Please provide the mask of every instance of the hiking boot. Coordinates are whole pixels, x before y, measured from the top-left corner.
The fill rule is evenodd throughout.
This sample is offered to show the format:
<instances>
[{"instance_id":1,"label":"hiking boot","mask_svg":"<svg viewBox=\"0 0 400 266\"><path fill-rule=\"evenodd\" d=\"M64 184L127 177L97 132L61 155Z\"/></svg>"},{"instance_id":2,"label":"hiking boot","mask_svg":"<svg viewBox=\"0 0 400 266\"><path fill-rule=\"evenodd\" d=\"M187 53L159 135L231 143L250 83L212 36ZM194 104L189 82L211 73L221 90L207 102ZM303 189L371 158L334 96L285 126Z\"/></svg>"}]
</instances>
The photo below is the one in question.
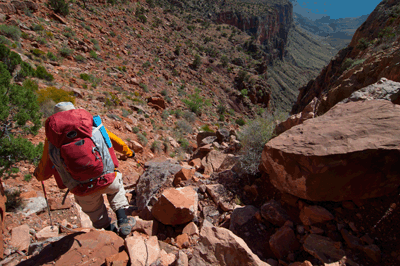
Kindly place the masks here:
<instances>
[{"instance_id":1,"label":"hiking boot","mask_svg":"<svg viewBox=\"0 0 400 266\"><path fill-rule=\"evenodd\" d=\"M119 234L122 238L124 238L130 234L132 230L136 223L136 220L132 217L126 217L128 218L123 218L118 220Z\"/></svg>"},{"instance_id":2,"label":"hiking boot","mask_svg":"<svg viewBox=\"0 0 400 266\"><path fill-rule=\"evenodd\" d=\"M108 231L111 231L117 234L118 234L118 230L117 226L113 223L110 223L109 226L108 226L105 228L104 229Z\"/></svg>"}]
</instances>

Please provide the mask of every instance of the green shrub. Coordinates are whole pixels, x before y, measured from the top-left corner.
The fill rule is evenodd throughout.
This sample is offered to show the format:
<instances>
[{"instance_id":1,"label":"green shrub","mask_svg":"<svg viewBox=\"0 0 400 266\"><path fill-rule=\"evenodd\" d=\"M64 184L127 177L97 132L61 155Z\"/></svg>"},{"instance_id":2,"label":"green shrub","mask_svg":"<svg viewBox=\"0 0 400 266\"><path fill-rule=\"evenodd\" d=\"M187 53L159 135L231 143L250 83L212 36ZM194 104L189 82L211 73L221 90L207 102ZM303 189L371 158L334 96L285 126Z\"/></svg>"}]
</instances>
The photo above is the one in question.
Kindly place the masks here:
<instances>
[{"instance_id":1,"label":"green shrub","mask_svg":"<svg viewBox=\"0 0 400 266\"><path fill-rule=\"evenodd\" d=\"M211 129L210 129L209 125L205 124L200 127L200 131L209 132L215 132Z\"/></svg>"},{"instance_id":2,"label":"green shrub","mask_svg":"<svg viewBox=\"0 0 400 266\"><path fill-rule=\"evenodd\" d=\"M45 52L39 49L35 48L36 49L32 49L31 52L32 54L39 57L45 54Z\"/></svg>"},{"instance_id":3,"label":"green shrub","mask_svg":"<svg viewBox=\"0 0 400 266\"><path fill-rule=\"evenodd\" d=\"M48 87L45 89L40 90L36 93L38 93L38 98L37 100L39 104L43 104L46 100L50 99L54 101L55 103L64 102L70 102L75 103L75 98L72 91L66 91L62 89L59 89L55 87Z\"/></svg>"},{"instance_id":4,"label":"green shrub","mask_svg":"<svg viewBox=\"0 0 400 266\"><path fill-rule=\"evenodd\" d=\"M85 81L89 81L90 77L90 75L86 73L81 73L80 76L80 78L84 80Z\"/></svg>"},{"instance_id":5,"label":"green shrub","mask_svg":"<svg viewBox=\"0 0 400 266\"><path fill-rule=\"evenodd\" d=\"M69 14L69 8L68 3L67 3L63 0L49 0L48 3L48 4L55 12L65 16Z\"/></svg>"},{"instance_id":6,"label":"green shrub","mask_svg":"<svg viewBox=\"0 0 400 266\"><path fill-rule=\"evenodd\" d=\"M363 38L361 38L361 40L360 38L356 47L356 48L360 50L364 50L371 44L368 41Z\"/></svg>"},{"instance_id":7,"label":"green shrub","mask_svg":"<svg viewBox=\"0 0 400 266\"><path fill-rule=\"evenodd\" d=\"M78 62L85 62L86 60L86 58L80 54L77 55L73 58Z\"/></svg>"},{"instance_id":8,"label":"green shrub","mask_svg":"<svg viewBox=\"0 0 400 266\"><path fill-rule=\"evenodd\" d=\"M155 140L151 145L150 149L151 149L153 153L158 153L162 151L161 144L159 141Z\"/></svg>"},{"instance_id":9,"label":"green shrub","mask_svg":"<svg viewBox=\"0 0 400 266\"><path fill-rule=\"evenodd\" d=\"M135 132L135 134L139 132L141 130L137 127L133 127L132 130L134 134Z\"/></svg>"},{"instance_id":10,"label":"green shrub","mask_svg":"<svg viewBox=\"0 0 400 266\"><path fill-rule=\"evenodd\" d=\"M245 172L250 174L254 174L258 172L258 167L260 164L261 156L264 146L267 141L273 137L273 133L275 126L275 119L272 115L267 117L259 117L253 120L249 121L247 125L243 126L238 133L238 137L241 143L242 147L240 151L240 163L241 167Z\"/></svg>"},{"instance_id":11,"label":"green shrub","mask_svg":"<svg viewBox=\"0 0 400 266\"><path fill-rule=\"evenodd\" d=\"M90 50L89 54L91 58L93 58L97 60L99 59L97 54L94 50Z\"/></svg>"},{"instance_id":12,"label":"green shrub","mask_svg":"<svg viewBox=\"0 0 400 266\"><path fill-rule=\"evenodd\" d=\"M23 83L23 87L26 89L28 89L34 92L36 92L38 89L38 84L35 80L29 79L25 79Z\"/></svg>"},{"instance_id":13,"label":"green shrub","mask_svg":"<svg viewBox=\"0 0 400 266\"><path fill-rule=\"evenodd\" d=\"M63 35L68 38L71 38L69 37L75 36L75 32L71 29L73 28L68 27L64 28L64 30Z\"/></svg>"},{"instance_id":14,"label":"green shrub","mask_svg":"<svg viewBox=\"0 0 400 266\"><path fill-rule=\"evenodd\" d=\"M24 177L24 181L28 182L32 179L32 175L30 174L25 174Z\"/></svg>"},{"instance_id":15,"label":"green shrub","mask_svg":"<svg viewBox=\"0 0 400 266\"><path fill-rule=\"evenodd\" d=\"M239 124L237 125L242 126L246 124L245 120L243 118L239 118L235 120L236 124Z\"/></svg>"},{"instance_id":16,"label":"green shrub","mask_svg":"<svg viewBox=\"0 0 400 266\"><path fill-rule=\"evenodd\" d=\"M33 24L31 27L32 30L35 31L43 31L44 29L43 25L39 24Z\"/></svg>"},{"instance_id":17,"label":"green shrub","mask_svg":"<svg viewBox=\"0 0 400 266\"><path fill-rule=\"evenodd\" d=\"M240 91L241 95L245 97L248 96L248 90L246 89L244 89Z\"/></svg>"},{"instance_id":18,"label":"green shrub","mask_svg":"<svg viewBox=\"0 0 400 266\"><path fill-rule=\"evenodd\" d=\"M6 36L0 35L0 44L10 45L13 43L5 37Z\"/></svg>"},{"instance_id":19,"label":"green shrub","mask_svg":"<svg viewBox=\"0 0 400 266\"><path fill-rule=\"evenodd\" d=\"M229 60L227 56L223 55L220 60L221 60L221 63L223 67L227 67L228 65Z\"/></svg>"},{"instance_id":20,"label":"green shrub","mask_svg":"<svg viewBox=\"0 0 400 266\"><path fill-rule=\"evenodd\" d=\"M206 72L210 74L213 72L213 69L209 67L209 68L206 69Z\"/></svg>"},{"instance_id":21,"label":"green shrub","mask_svg":"<svg viewBox=\"0 0 400 266\"><path fill-rule=\"evenodd\" d=\"M47 55L48 59L50 59L52 61L57 61L57 57L51 52L48 52Z\"/></svg>"},{"instance_id":22,"label":"green shrub","mask_svg":"<svg viewBox=\"0 0 400 266\"><path fill-rule=\"evenodd\" d=\"M224 114L226 111L226 107L222 104L220 104L217 106L217 110L218 114Z\"/></svg>"},{"instance_id":23,"label":"green shrub","mask_svg":"<svg viewBox=\"0 0 400 266\"><path fill-rule=\"evenodd\" d=\"M49 81L53 81L54 79L53 75L47 72L47 71L44 67L39 65L36 70L35 75L37 77L41 79L43 79Z\"/></svg>"},{"instance_id":24,"label":"green shrub","mask_svg":"<svg viewBox=\"0 0 400 266\"><path fill-rule=\"evenodd\" d=\"M60 50L59 52L61 56L66 57L70 56L73 52L73 50L68 48L67 46L63 46Z\"/></svg>"},{"instance_id":25,"label":"green shrub","mask_svg":"<svg viewBox=\"0 0 400 266\"><path fill-rule=\"evenodd\" d=\"M193 60L191 67L192 65L192 68L196 70L200 67L202 63L201 64L201 59L199 55L198 54L196 55L195 56L194 62Z\"/></svg>"},{"instance_id":26,"label":"green shrub","mask_svg":"<svg viewBox=\"0 0 400 266\"><path fill-rule=\"evenodd\" d=\"M187 121L184 120L180 120L176 122L176 128L179 132L187 134L191 134L193 132L193 128L192 127Z\"/></svg>"},{"instance_id":27,"label":"green shrub","mask_svg":"<svg viewBox=\"0 0 400 266\"><path fill-rule=\"evenodd\" d=\"M10 84L11 75L4 63L0 61L0 93L1 97L0 112L0 178L6 172L13 167L14 163L25 160L36 163L43 149L43 144L35 146L27 139L20 136L26 133L30 133L37 134L40 127L41 116L37 102L37 98L34 90L27 88L29 85L21 86L14 84ZM29 125L25 124L30 121ZM17 128L19 130L13 130Z\"/></svg>"},{"instance_id":28,"label":"green shrub","mask_svg":"<svg viewBox=\"0 0 400 266\"><path fill-rule=\"evenodd\" d=\"M187 111L185 111L182 116L183 116L184 119L189 122L192 123L196 120L196 116L193 112Z\"/></svg>"},{"instance_id":29,"label":"green shrub","mask_svg":"<svg viewBox=\"0 0 400 266\"><path fill-rule=\"evenodd\" d=\"M187 152L191 152L192 151L192 147L190 145L189 141L186 139L179 139L178 142L183 150Z\"/></svg>"},{"instance_id":30,"label":"green shrub","mask_svg":"<svg viewBox=\"0 0 400 266\"><path fill-rule=\"evenodd\" d=\"M143 83L140 83L139 85L143 90L145 92L149 92L147 85Z\"/></svg>"},{"instance_id":31,"label":"green shrub","mask_svg":"<svg viewBox=\"0 0 400 266\"><path fill-rule=\"evenodd\" d=\"M141 14L137 16L138 20L142 23L145 24L147 21L147 19L145 15Z\"/></svg>"},{"instance_id":32,"label":"green shrub","mask_svg":"<svg viewBox=\"0 0 400 266\"><path fill-rule=\"evenodd\" d=\"M143 63L142 67L143 65L143 68L147 68L151 66L151 63L149 61L145 61L147 62Z\"/></svg>"},{"instance_id":33,"label":"green shrub","mask_svg":"<svg viewBox=\"0 0 400 266\"><path fill-rule=\"evenodd\" d=\"M21 36L21 32L18 27L14 26L10 26L3 24L4 25L0 25L0 32L1 34L14 40L15 41L19 41L19 40Z\"/></svg>"},{"instance_id":34,"label":"green shrub","mask_svg":"<svg viewBox=\"0 0 400 266\"><path fill-rule=\"evenodd\" d=\"M209 100L205 100L199 93L199 90L195 90L197 91L193 94L189 95L190 96L186 99L182 100L192 112L196 114L200 114L203 107L210 104Z\"/></svg>"},{"instance_id":35,"label":"green shrub","mask_svg":"<svg viewBox=\"0 0 400 266\"><path fill-rule=\"evenodd\" d=\"M146 146L148 142L148 139L143 135L145 134L137 133L137 136L140 143L144 146ZM143 133L145 133L144 131Z\"/></svg>"}]
</instances>

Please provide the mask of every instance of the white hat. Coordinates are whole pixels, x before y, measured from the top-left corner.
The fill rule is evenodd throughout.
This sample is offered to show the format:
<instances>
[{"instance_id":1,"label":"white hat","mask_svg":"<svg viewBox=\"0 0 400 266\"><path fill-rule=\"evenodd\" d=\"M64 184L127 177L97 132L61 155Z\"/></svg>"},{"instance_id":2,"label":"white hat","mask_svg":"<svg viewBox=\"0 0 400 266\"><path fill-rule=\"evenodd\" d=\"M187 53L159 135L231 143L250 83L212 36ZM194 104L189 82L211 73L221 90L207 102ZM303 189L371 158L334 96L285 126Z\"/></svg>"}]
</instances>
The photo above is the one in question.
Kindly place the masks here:
<instances>
[{"instance_id":1,"label":"white hat","mask_svg":"<svg viewBox=\"0 0 400 266\"><path fill-rule=\"evenodd\" d=\"M74 105L70 102L61 102L57 103L54 107L54 113L63 112L61 111L66 111L70 110L75 109Z\"/></svg>"}]
</instances>

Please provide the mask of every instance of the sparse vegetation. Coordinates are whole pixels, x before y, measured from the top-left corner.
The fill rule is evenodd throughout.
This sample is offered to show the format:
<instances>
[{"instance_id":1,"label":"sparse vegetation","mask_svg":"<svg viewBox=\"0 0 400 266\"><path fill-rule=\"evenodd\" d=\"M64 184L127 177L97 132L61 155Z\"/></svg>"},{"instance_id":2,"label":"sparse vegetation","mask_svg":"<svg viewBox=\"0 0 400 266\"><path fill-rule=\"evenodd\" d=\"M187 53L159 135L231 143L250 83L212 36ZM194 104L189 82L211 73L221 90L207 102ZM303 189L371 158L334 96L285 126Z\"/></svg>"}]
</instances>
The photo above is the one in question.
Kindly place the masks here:
<instances>
[{"instance_id":1,"label":"sparse vegetation","mask_svg":"<svg viewBox=\"0 0 400 266\"><path fill-rule=\"evenodd\" d=\"M0 24L0 32L1 34L14 40L15 41L19 41L19 40L21 36L21 32L18 27L9 25L2 24L1 26Z\"/></svg>"},{"instance_id":2,"label":"sparse vegetation","mask_svg":"<svg viewBox=\"0 0 400 266\"><path fill-rule=\"evenodd\" d=\"M48 87L45 89L40 90L36 93L38 94L38 98L37 100L39 104L41 104L45 102L49 99L50 99L56 103L63 102L65 101L75 103L75 99L73 96L73 92L71 91L66 91L62 89L59 89L55 87Z\"/></svg>"},{"instance_id":3,"label":"sparse vegetation","mask_svg":"<svg viewBox=\"0 0 400 266\"><path fill-rule=\"evenodd\" d=\"M275 127L275 121L274 116L270 115L264 117L259 117L255 119L248 122L238 133L238 138L240 139L242 147L240 153L241 153L240 160L241 167L245 172L250 174L254 174L258 172L258 167L260 163L261 155L264 146L267 141L273 137L273 131Z\"/></svg>"},{"instance_id":4,"label":"sparse vegetation","mask_svg":"<svg viewBox=\"0 0 400 266\"><path fill-rule=\"evenodd\" d=\"M199 90L197 89L195 93L190 95L189 96L187 99L182 100L192 112L196 114L200 114L203 107L206 106L210 105L210 101L209 100L204 98L199 94Z\"/></svg>"}]
</instances>

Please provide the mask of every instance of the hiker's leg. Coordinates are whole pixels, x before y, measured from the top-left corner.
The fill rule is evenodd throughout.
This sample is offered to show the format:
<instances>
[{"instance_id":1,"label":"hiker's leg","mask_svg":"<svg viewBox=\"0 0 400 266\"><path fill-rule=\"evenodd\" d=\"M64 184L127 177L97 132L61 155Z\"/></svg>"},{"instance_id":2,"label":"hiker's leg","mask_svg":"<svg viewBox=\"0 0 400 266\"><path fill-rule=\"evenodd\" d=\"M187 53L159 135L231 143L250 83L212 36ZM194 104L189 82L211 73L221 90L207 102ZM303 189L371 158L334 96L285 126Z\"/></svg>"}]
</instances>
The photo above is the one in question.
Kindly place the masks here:
<instances>
[{"instance_id":1,"label":"hiker's leg","mask_svg":"<svg viewBox=\"0 0 400 266\"><path fill-rule=\"evenodd\" d=\"M81 206L83 212L87 214L90 218L92 222L94 227L99 229L108 227L110 224L110 219L108 215L106 207L104 203L103 195L104 191L100 191L86 196L79 196L75 195L75 199L77 203Z\"/></svg>"},{"instance_id":2,"label":"hiker's leg","mask_svg":"<svg viewBox=\"0 0 400 266\"><path fill-rule=\"evenodd\" d=\"M119 172L117 172L116 177L112 184L106 188L105 192L107 195L108 200L110 204L111 209L115 212L116 212L121 209L129 208L129 204L125 194L126 194L123 184L122 178L122 174Z\"/></svg>"},{"instance_id":3,"label":"hiker's leg","mask_svg":"<svg viewBox=\"0 0 400 266\"><path fill-rule=\"evenodd\" d=\"M119 227L119 232L120 236L124 238L130 234L132 229L136 222L134 218L128 219L127 214L126 216L125 210L129 205L128 201L125 194L126 193L123 185L122 174L118 171L116 177L114 181L107 189L107 196L111 207L116 214L117 218L117 222Z\"/></svg>"}]
</instances>

